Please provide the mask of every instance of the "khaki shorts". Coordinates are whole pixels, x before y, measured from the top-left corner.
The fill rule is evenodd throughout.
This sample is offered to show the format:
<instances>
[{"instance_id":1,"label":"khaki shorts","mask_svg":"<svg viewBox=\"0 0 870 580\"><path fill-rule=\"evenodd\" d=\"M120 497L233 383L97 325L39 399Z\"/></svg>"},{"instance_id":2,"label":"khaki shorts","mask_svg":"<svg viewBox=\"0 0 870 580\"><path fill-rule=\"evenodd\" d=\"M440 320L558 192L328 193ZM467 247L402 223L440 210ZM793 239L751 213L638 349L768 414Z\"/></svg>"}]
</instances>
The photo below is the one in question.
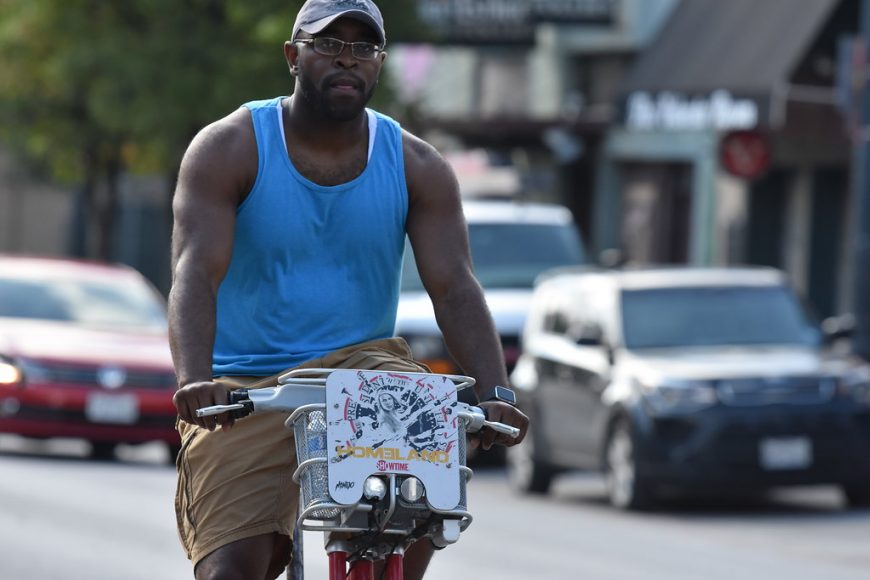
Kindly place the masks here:
<instances>
[{"instance_id":1,"label":"khaki shorts","mask_svg":"<svg viewBox=\"0 0 870 580\"><path fill-rule=\"evenodd\" d=\"M175 506L179 535L185 551L194 564L217 548L241 539L275 532L291 537L296 521L300 488L291 479L297 464L293 432L284 427L285 413L265 413L238 420L230 431L209 431L181 421L177 422L183 445L177 459L178 479ZM412 359L410 349L402 338L391 338L354 345L306 362L295 368L340 368L429 372L428 368ZM284 372L272 377L230 377L217 379L239 387L260 388L277 384L277 377Z\"/></svg>"}]
</instances>

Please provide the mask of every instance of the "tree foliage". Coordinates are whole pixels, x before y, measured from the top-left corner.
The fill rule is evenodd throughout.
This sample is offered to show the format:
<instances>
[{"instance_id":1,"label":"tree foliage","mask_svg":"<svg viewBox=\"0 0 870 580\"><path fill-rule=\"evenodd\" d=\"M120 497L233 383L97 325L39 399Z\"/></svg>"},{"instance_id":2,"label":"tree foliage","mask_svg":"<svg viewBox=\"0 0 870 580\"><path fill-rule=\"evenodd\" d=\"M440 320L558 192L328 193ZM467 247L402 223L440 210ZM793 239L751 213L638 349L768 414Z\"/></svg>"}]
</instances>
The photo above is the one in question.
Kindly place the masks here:
<instances>
[{"instance_id":1,"label":"tree foliage","mask_svg":"<svg viewBox=\"0 0 870 580\"><path fill-rule=\"evenodd\" d=\"M0 0L0 52L5 56L0 71L0 110L6 135L47 164L56 176L72 180L85 179L88 164L119 156L127 166L166 169L177 162L178 151L197 129L257 95L287 93L290 85L280 48L300 1L277 0Z\"/></svg>"},{"instance_id":2,"label":"tree foliage","mask_svg":"<svg viewBox=\"0 0 870 580\"><path fill-rule=\"evenodd\" d=\"M100 257L106 257L117 196L117 176L124 170L174 174L187 143L200 128L234 110L245 101L289 93L293 89L281 49L303 0L0 0L0 138L36 162L56 179L82 185L89 194L99 184L110 192L108 201L101 206L89 195L91 213L100 214ZM412 1L382 0L381 6L398 39L415 29ZM377 93L381 103L391 95L387 85Z\"/></svg>"}]
</instances>

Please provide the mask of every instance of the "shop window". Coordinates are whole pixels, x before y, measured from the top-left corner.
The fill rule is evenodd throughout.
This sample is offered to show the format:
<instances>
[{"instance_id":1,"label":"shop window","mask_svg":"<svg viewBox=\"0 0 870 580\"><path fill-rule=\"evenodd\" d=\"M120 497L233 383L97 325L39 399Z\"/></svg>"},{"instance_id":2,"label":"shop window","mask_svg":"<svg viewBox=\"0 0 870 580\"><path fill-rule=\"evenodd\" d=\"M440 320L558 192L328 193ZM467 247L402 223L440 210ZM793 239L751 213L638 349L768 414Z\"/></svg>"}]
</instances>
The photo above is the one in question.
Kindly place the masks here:
<instances>
[{"instance_id":1,"label":"shop window","mask_svg":"<svg viewBox=\"0 0 870 580\"><path fill-rule=\"evenodd\" d=\"M529 104L527 63L524 52L510 51L503 55L493 55L489 54L482 56L480 67L480 87L479 114L484 117L527 116Z\"/></svg>"},{"instance_id":2,"label":"shop window","mask_svg":"<svg viewBox=\"0 0 870 580\"><path fill-rule=\"evenodd\" d=\"M573 77L574 81L573 94L583 101L583 108L587 109L613 106L616 102L620 86L627 72L628 66L628 57L620 54L602 54L580 56L575 60Z\"/></svg>"},{"instance_id":3,"label":"shop window","mask_svg":"<svg viewBox=\"0 0 870 580\"><path fill-rule=\"evenodd\" d=\"M622 242L628 262L638 264L663 264L686 263L689 255L691 200L691 165L679 163L661 164L624 164L622 171L622 186L623 207Z\"/></svg>"}]
</instances>

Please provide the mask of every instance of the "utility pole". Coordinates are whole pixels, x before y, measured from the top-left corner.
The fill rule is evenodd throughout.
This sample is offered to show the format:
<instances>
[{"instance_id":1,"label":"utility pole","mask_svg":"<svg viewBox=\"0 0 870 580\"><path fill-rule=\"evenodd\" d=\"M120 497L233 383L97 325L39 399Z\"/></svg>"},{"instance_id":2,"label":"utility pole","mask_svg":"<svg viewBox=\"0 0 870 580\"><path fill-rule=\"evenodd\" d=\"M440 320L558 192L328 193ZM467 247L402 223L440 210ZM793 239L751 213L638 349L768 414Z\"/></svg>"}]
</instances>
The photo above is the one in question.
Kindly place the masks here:
<instances>
[{"instance_id":1,"label":"utility pole","mask_svg":"<svg viewBox=\"0 0 870 580\"><path fill-rule=\"evenodd\" d=\"M868 46L870 42L870 0L862 0L858 36L856 78L856 122L850 124L853 146L853 208L855 218L853 256L853 276L854 284L852 300L855 319L855 328L853 338L853 352L866 360L870 360L870 91L868 85Z\"/></svg>"}]
</instances>

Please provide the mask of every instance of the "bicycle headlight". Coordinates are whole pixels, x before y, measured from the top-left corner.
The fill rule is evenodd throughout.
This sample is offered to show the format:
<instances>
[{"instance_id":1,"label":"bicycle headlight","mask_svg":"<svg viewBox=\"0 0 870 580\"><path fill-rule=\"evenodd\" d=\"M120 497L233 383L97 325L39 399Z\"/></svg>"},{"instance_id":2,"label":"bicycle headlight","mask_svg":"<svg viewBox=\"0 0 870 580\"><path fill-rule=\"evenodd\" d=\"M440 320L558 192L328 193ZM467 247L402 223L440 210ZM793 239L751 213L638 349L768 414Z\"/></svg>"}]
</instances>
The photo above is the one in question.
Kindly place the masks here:
<instances>
[{"instance_id":1,"label":"bicycle headlight","mask_svg":"<svg viewBox=\"0 0 870 580\"><path fill-rule=\"evenodd\" d=\"M364 481L363 490L364 496L368 499L378 501L384 498L387 490L387 486L383 478L376 476L370 476Z\"/></svg>"},{"instance_id":2,"label":"bicycle headlight","mask_svg":"<svg viewBox=\"0 0 870 580\"><path fill-rule=\"evenodd\" d=\"M715 387L712 382L701 380L664 379L654 382L648 382L638 381L644 400L652 411L657 414L686 413L694 412L715 405L718 399Z\"/></svg>"},{"instance_id":3,"label":"bicycle headlight","mask_svg":"<svg viewBox=\"0 0 870 580\"><path fill-rule=\"evenodd\" d=\"M400 494L403 499L411 503L418 501L424 495L424 487L421 481L415 477L412 476L405 479L400 486Z\"/></svg>"}]
</instances>

